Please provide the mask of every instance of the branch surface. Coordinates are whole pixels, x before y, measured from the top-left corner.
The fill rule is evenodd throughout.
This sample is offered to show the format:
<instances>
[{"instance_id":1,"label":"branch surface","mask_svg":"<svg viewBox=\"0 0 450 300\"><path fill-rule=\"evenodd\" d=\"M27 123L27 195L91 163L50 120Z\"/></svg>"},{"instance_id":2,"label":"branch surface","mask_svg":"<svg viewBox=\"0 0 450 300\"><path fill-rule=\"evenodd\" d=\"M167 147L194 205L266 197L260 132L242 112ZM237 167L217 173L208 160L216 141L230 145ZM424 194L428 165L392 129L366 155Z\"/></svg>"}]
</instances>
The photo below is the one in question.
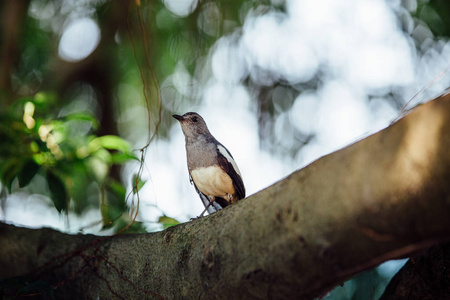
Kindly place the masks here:
<instances>
[{"instance_id":1,"label":"branch surface","mask_svg":"<svg viewBox=\"0 0 450 300\"><path fill-rule=\"evenodd\" d=\"M173 227L158 233L116 236L105 238L88 235L71 236L47 229L35 230L20 228L4 224L0 225L0 279L23 275L36 276L51 284L58 298L109 298L113 295L118 298L179 299L289 299L312 299L325 293L357 273L394 258L406 257L450 238L450 134L450 96L446 95L419 107L393 125L367 138L334 153L321 158L268 188L210 216Z\"/></svg>"}]
</instances>

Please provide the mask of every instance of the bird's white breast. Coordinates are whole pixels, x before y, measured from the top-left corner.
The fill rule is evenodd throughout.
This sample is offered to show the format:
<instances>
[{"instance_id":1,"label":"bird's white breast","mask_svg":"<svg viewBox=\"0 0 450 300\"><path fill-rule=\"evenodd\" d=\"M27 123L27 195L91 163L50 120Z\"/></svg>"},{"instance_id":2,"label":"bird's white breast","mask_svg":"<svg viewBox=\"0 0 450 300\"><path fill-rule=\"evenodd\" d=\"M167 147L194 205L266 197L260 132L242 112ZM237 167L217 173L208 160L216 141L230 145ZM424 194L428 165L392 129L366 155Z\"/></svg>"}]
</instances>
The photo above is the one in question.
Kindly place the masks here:
<instances>
[{"instance_id":1,"label":"bird's white breast","mask_svg":"<svg viewBox=\"0 0 450 300\"><path fill-rule=\"evenodd\" d=\"M203 193L207 196L211 196L220 197L228 199L227 195L233 195L235 192L235 190L231 179L219 166L216 165L207 167L197 168L191 171L191 176L197 188Z\"/></svg>"}]
</instances>

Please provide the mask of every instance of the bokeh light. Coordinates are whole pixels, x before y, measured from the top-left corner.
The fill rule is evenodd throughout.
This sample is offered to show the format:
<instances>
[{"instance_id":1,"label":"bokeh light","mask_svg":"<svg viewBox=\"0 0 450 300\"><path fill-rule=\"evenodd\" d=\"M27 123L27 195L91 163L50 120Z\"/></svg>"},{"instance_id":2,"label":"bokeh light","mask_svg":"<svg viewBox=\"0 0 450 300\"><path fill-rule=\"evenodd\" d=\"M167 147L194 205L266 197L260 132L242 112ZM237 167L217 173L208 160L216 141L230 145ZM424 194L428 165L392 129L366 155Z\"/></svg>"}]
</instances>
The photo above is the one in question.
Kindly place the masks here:
<instances>
[{"instance_id":1,"label":"bokeh light","mask_svg":"<svg viewBox=\"0 0 450 300\"><path fill-rule=\"evenodd\" d=\"M76 62L84 59L90 55L97 47L100 41L100 30L96 22L90 18L80 18L71 22L64 31L60 40L58 52L61 58L69 62Z\"/></svg>"}]
</instances>

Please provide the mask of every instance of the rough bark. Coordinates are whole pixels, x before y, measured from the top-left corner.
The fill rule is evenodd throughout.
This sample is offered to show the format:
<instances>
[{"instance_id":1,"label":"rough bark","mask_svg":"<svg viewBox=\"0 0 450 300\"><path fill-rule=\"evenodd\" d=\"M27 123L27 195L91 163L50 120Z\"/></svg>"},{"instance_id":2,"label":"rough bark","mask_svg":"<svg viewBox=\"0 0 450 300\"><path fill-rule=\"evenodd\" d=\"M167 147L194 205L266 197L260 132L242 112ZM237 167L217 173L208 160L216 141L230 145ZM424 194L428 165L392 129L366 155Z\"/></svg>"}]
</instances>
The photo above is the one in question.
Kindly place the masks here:
<instances>
[{"instance_id":1,"label":"rough bark","mask_svg":"<svg viewBox=\"0 0 450 300\"><path fill-rule=\"evenodd\" d=\"M389 284L380 300L425 300L450 299L450 244L435 246L423 253L411 257L405 265L394 277Z\"/></svg>"},{"instance_id":2,"label":"rough bark","mask_svg":"<svg viewBox=\"0 0 450 300\"><path fill-rule=\"evenodd\" d=\"M212 215L153 234L125 235L103 238L88 235L71 236L47 229L33 230L4 225L0 226L0 279L27 274L32 278L38 278L55 287L56 298L109 298L218 299L312 299L325 293L335 286L357 273L392 258L405 257L439 243L450 240L450 154L450 96L446 95L421 106L393 125L365 139L320 159L264 190Z\"/></svg>"}]
</instances>

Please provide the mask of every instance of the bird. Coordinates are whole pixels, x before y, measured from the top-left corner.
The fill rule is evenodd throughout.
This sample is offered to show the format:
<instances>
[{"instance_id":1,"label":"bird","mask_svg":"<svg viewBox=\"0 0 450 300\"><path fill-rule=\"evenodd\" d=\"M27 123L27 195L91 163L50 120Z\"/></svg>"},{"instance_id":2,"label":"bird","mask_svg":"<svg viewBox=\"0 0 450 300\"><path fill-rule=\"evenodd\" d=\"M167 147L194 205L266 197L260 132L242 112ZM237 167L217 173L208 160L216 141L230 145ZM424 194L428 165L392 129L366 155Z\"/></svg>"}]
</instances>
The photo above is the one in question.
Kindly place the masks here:
<instances>
[{"instance_id":1,"label":"bird","mask_svg":"<svg viewBox=\"0 0 450 300\"><path fill-rule=\"evenodd\" d=\"M193 184L203 203L205 208L199 217L202 217L206 211L210 214L238 201L239 200L245 198L245 188L240 171L232 155L210 132L203 118L197 112L188 112L183 115L171 115L180 122L185 139L185 143L190 183Z\"/></svg>"}]
</instances>

